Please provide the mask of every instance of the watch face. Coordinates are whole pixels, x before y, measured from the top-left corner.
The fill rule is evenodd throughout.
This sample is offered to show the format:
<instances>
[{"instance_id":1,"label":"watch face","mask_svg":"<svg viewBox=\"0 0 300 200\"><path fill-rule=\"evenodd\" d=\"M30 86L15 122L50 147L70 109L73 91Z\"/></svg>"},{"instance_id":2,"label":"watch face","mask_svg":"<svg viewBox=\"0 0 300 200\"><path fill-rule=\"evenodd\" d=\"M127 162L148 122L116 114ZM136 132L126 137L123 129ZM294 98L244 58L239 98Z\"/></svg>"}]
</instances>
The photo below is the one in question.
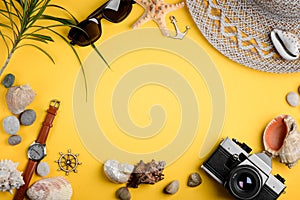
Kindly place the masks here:
<instances>
[{"instance_id":1,"label":"watch face","mask_svg":"<svg viewBox=\"0 0 300 200\"><path fill-rule=\"evenodd\" d=\"M31 145L28 149L28 155L29 159L36 161L39 161L44 158L45 154L45 146L41 144L37 143L35 143Z\"/></svg>"}]
</instances>

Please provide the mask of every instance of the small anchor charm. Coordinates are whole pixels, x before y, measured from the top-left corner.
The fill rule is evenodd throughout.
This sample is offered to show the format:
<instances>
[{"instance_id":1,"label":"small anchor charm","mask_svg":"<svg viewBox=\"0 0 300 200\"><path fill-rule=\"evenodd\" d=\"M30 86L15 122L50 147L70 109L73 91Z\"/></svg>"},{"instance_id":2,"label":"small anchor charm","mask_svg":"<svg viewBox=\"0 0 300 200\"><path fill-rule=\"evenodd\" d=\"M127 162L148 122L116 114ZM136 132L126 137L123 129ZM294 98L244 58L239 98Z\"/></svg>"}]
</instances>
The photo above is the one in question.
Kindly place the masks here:
<instances>
[{"instance_id":1,"label":"small anchor charm","mask_svg":"<svg viewBox=\"0 0 300 200\"><path fill-rule=\"evenodd\" d=\"M177 21L175 17L176 16L170 16L171 24L172 22L174 26L176 31L176 35L174 36L168 36L174 39L178 39L182 40L188 32L188 30L191 28L188 26L186 26L186 30L183 32L180 31L176 23Z\"/></svg>"}]
</instances>

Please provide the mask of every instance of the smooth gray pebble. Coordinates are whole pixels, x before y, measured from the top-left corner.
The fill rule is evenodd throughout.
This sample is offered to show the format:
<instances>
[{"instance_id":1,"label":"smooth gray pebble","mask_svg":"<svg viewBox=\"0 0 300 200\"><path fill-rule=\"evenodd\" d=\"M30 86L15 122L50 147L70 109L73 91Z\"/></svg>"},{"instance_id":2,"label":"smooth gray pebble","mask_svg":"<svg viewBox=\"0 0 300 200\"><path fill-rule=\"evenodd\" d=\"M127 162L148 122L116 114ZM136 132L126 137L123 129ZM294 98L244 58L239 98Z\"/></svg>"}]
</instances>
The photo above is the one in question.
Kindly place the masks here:
<instances>
[{"instance_id":1,"label":"smooth gray pebble","mask_svg":"<svg viewBox=\"0 0 300 200\"><path fill-rule=\"evenodd\" d=\"M21 143L22 139L21 136L17 135L11 135L8 140L8 144L13 146L18 144Z\"/></svg>"},{"instance_id":2,"label":"smooth gray pebble","mask_svg":"<svg viewBox=\"0 0 300 200\"><path fill-rule=\"evenodd\" d=\"M11 74L7 74L2 81L2 83L4 86L4 87L8 88L12 86L13 85L15 80L15 76L14 75L10 73Z\"/></svg>"},{"instance_id":3,"label":"smooth gray pebble","mask_svg":"<svg viewBox=\"0 0 300 200\"><path fill-rule=\"evenodd\" d=\"M20 123L25 126L27 126L31 125L35 122L36 118L36 113L35 111L31 109L26 109L28 110L23 111L20 116Z\"/></svg>"}]
</instances>

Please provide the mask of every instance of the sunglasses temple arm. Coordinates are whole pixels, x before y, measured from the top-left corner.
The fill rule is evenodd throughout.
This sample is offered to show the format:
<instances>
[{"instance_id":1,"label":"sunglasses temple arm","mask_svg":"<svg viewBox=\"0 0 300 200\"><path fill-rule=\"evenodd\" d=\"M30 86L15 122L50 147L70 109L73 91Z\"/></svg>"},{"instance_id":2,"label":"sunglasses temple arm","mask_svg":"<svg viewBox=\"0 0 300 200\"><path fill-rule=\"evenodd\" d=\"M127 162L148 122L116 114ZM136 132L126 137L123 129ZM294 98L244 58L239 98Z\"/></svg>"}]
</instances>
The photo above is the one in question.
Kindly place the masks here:
<instances>
[{"instance_id":1,"label":"sunglasses temple arm","mask_svg":"<svg viewBox=\"0 0 300 200\"><path fill-rule=\"evenodd\" d=\"M106 3L102 5L93 12L87 17L87 19L96 18L98 18L101 14L103 10L107 5L109 2L108 0Z\"/></svg>"},{"instance_id":2,"label":"sunglasses temple arm","mask_svg":"<svg viewBox=\"0 0 300 200\"><path fill-rule=\"evenodd\" d=\"M97 19L101 18L100 15L101 15L103 10L111 0L108 1L104 4L102 5L93 12L87 17L87 19L94 18L99 18ZM129 0L131 4L135 4L136 2L133 0Z\"/></svg>"}]
</instances>

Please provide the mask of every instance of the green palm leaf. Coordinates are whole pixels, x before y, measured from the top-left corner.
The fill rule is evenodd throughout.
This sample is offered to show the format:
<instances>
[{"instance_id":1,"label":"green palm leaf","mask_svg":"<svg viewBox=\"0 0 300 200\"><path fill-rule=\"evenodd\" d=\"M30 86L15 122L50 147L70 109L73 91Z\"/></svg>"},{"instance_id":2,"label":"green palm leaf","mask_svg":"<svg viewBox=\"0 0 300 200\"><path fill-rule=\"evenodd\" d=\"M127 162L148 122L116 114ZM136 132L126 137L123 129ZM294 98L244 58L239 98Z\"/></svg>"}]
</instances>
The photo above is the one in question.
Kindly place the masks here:
<instances>
[{"instance_id":1,"label":"green palm leaf","mask_svg":"<svg viewBox=\"0 0 300 200\"><path fill-rule=\"evenodd\" d=\"M77 19L67 10L61 6L54 4L50 4L51 0L2 0L0 3L0 16L5 20L0 22L0 39L3 40L8 52L7 57L3 65L0 69L0 77L8 65L15 51L25 46L33 47L48 57L51 62L55 63L51 55L41 47L37 45L38 43L43 44L47 44L54 41L50 34L54 34L64 41L71 49L78 61L81 67L85 82L86 98L87 96L87 83L82 62L74 46L71 45L66 37L54 29L58 27L75 27L81 29L77 26L78 22ZM62 13L66 14L67 18L50 15L46 13L47 9L56 9ZM92 43L92 46L102 60L109 66L105 59L96 47ZM48 20L48 25L43 26L38 23L39 20ZM49 34L45 33L46 30ZM5 28L5 34L3 33ZM22 41L28 41L26 42L21 42Z\"/></svg>"}]
</instances>

